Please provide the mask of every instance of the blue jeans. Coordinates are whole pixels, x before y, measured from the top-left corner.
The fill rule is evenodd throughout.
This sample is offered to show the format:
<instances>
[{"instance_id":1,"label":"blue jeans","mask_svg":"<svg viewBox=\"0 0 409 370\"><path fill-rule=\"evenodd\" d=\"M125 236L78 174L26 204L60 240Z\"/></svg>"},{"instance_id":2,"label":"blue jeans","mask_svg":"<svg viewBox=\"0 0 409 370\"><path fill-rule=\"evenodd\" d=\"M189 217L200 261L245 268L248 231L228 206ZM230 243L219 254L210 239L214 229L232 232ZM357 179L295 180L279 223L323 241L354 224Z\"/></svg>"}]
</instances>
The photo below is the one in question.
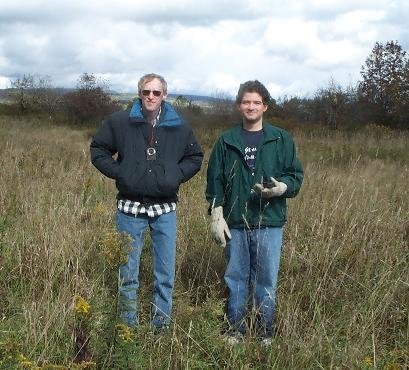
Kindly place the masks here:
<instances>
[{"instance_id":1,"label":"blue jeans","mask_svg":"<svg viewBox=\"0 0 409 370\"><path fill-rule=\"evenodd\" d=\"M136 326L138 322L137 315L137 305L139 282L139 274L140 258L146 230L149 225L151 234L154 283L153 290L153 299L151 311L151 325L155 328L160 328L169 324L171 316L173 287L174 287L176 242L176 212L174 211L155 217L149 217L145 214L141 214L135 217L127 215L117 210L116 219L118 232L128 233L132 239L131 251L129 252L127 262L120 267L119 276L119 315L121 319L130 326Z\"/></svg>"},{"instance_id":2,"label":"blue jeans","mask_svg":"<svg viewBox=\"0 0 409 370\"><path fill-rule=\"evenodd\" d=\"M271 337L273 332L273 324L275 313L275 299L280 260L283 231L283 227L263 227L255 229L230 229L232 238L227 243L225 254L227 265L224 278L228 290L227 311L227 317L231 330L245 333L247 329L245 321L249 304L256 310L256 329L259 335L265 337Z\"/></svg>"}]
</instances>

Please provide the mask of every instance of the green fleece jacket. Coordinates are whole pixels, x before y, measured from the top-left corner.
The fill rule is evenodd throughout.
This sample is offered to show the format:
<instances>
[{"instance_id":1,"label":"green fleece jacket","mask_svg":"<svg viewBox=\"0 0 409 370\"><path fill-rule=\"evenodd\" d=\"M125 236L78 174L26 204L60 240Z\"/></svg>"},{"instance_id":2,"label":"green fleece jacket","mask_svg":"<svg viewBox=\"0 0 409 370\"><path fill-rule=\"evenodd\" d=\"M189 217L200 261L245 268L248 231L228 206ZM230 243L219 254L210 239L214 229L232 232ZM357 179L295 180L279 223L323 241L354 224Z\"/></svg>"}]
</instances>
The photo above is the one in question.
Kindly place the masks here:
<instances>
[{"instance_id":1,"label":"green fleece jacket","mask_svg":"<svg viewBox=\"0 0 409 370\"><path fill-rule=\"evenodd\" d=\"M292 138L287 132L266 122L263 122L263 137L262 142L257 152L255 168L253 172L247 164L244 157L244 146L241 135L241 124L220 135L213 148L209 161L207 173L207 179L206 198L210 204L209 211L214 207L223 206L224 216L228 225L233 228L266 226L281 227L286 221L286 198L295 197L299 192L303 179L303 170L301 164L296 155L296 149ZM270 179L271 176L287 185L287 190L282 196L264 199L252 190L254 185Z\"/></svg>"}]
</instances>

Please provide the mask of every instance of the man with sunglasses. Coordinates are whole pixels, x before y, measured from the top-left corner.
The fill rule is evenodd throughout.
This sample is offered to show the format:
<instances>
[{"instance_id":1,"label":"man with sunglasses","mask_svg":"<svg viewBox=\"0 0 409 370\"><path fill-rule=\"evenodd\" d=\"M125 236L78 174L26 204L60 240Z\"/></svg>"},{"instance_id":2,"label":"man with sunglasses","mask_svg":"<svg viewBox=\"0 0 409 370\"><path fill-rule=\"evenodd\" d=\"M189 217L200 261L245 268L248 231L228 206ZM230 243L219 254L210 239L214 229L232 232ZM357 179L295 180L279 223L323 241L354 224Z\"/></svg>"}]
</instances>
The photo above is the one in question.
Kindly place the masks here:
<instances>
[{"instance_id":1,"label":"man with sunglasses","mask_svg":"<svg viewBox=\"0 0 409 370\"><path fill-rule=\"evenodd\" d=\"M199 171L203 158L203 153L191 130L169 103L165 101L167 94L167 84L163 77L152 73L143 76L138 83L138 98L130 109L114 113L108 116L93 138L90 146L92 164L104 175L115 180L118 191L117 198L116 224L119 232L128 234L132 240L127 262L120 266L119 277L119 316L122 321L132 327L137 327L137 302L139 283L139 265L145 233L149 226L152 243L152 257L154 281L151 311L151 326L155 332L161 332L170 325L175 268L176 230L176 207L179 185L192 177Z\"/></svg>"}]
</instances>

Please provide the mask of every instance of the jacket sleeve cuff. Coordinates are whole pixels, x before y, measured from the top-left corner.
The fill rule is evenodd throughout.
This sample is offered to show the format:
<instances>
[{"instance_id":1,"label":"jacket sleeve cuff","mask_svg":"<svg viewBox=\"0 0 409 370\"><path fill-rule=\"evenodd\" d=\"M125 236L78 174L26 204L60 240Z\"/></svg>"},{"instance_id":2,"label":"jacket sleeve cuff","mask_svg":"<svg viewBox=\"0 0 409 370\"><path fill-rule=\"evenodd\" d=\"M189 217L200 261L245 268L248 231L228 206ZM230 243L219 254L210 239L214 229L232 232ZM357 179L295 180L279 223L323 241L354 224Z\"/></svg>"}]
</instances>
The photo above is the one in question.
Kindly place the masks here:
<instances>
[{"instance_id":1,"label":"jacket sleeve cuff","mask_svg":"<svg viewBox=\"0 0 409 370\"><path fill-rule=\"evenodd\" d=\"M211 215L213 209L217 207L222 206L222 208L224 204L223 201L219 200L221 201L216 201L216 199L214 199L214 201L209 203L208 211L208 215Z\"/></svg>"}]
</instances>

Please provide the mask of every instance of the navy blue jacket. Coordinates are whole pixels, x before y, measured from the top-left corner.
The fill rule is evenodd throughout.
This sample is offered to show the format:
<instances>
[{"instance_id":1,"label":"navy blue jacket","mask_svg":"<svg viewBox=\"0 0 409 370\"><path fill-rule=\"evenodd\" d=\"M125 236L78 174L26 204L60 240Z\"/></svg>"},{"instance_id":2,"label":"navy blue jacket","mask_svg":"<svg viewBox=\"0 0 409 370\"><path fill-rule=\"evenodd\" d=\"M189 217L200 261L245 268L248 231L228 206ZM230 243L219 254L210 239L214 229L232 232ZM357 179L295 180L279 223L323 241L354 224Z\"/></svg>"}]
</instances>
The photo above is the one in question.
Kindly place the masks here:
<instances>
[{"instance_id":1,"label":"navy blue jacket","mask_svg":"<svg viewBox=\"0 0 409 370\"><path fill-rule=\"evenodd\" d=\"M138 99L130 110L125 110L113 113L104 120L102 126L93 137L90 147L92 164L102 173L109 178L115 179L118 192L117 198L137 201L146 205L177 201L177 196L179 185L194 176L200 169L203 158L203 153L190 128L183 122L181 118L169 103L163 101L158 124L154 128L146 122L141 112L141 103ZM153 146L156 150L156 160L147 160L147 148ZM117 159L112 158L117 153Z\"/></svg>"}]
</instances>

